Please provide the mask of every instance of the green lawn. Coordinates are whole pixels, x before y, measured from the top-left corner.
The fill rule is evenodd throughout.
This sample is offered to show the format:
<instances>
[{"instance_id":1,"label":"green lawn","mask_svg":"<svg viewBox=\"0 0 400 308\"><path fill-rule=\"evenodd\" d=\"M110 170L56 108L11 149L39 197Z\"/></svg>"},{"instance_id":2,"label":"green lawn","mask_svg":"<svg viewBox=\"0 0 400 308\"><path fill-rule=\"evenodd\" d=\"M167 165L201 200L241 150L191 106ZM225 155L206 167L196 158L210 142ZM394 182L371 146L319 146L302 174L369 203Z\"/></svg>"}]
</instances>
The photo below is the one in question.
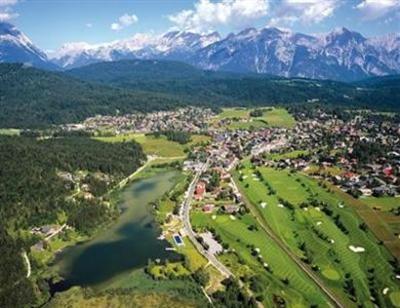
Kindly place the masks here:
<instances>
[{"instance_id":1,"label":"green lawn","mask_svg":"<svg viewBox=\"0 0 400 308\"><path fill-rule=\"evenodd\" d=\"M250 109L244 108L223 108L221 113L217 115L218 120L219 119L238 118L248 118L249 116Z\"/></svg>"},{"instance_id":2,"label":"green lawn","mask_svg":"<svg viewBox=\"0 0 400 308\"><path fill-rule=\"evenodd\" d=\"M155 155L163 157L180 157L185 156L184 150L184 146L176 142L170 141L163 137L156 138L153 136L147 136L144 134L128 134L126 135L120 135L109 137L96 137L95 139L105 142L121 142L125 141L134 140L141 144L145 153L151 155Z\"/></svg>"},{"instance_id":3,"label":"green lawn","mask_svg":"<svg viewBox=\"0 0 400 308\"><path fill-rule=\"evenodd\" d=\"M400 207L400 197L381 197L377 198L372 196L370 197L364 197L359 199L363 202L367 204L368 206L378 208L383 211L389 211L398 207Z\"/></svg>"},{"instance_id":4,"label":"green lawn","mask_svg":"<svg viewBox=\"0 0 400 308\"><path fill-rule=\"evenodd\" d=\"M204 143L211 141L211 137L206 135L199 134L195 134L191 136L191 140L188 145L191 146L193 146Z\"/></svg>"},{"instance_id":5,"label":"green lawn","mask_svg":"<svg viewBox=\"0 0 400 308\"><path fill-rule=\"evenodd\" d=\"M211 215L198 211L192 212L192 222L194 227L200 229L205 227L210 228L214 228L221 237L224 242L229 244L229 247L233 249L244 263L243 265L232 265L232 257L231 253L220 257L221 261L231 268L235 274L240 276L246 274L259 276L264 282L264 288L260 293L265 297L264 306L269 307L273 306L272 295L278 295L284 298L288 307L308 307L312 304L318 304L322 307L326 306L326 300L319 290L313 283L269 237L260 227L256 230L251 231L247 228L251 225L258 225L257 221L249 214L239 217L234 220L228 215L218 215L213 220ZM252 247L259 249L260 261L257 256L252 256ZM268 272L264 267L263 263L267 263L272 272ZM290 281L287 286L281 281L286 278Z\"/></svg>"},{"instance_id":6,"label":"green lawn","mask_svg":"<svg viewBox=\"0 0 400 308\"><path fill-rule=\"evenodd\" d=\"M273 127L277 127L292 128L295 124L295 119L290 115L286 109L282 108L268 108L268 110L264 112L263 116L255 118L250 117L250 111L254 110L254 108L224 108L222 112L215 117L212 122L214 123L219 120L236 118L242 121L236 121L232 123L227 127L230 129L246 129L267 127L269 126Z\"/></svg>"},{"instance_id":7,"label":"green lawn","mask_svg":"<svg viewBox=\"0 0 400 308\"><path fill-rule=\"evenodd\" d=\"M393 274L392 268L387 261L392 258L385 247L377 244L377 240L371 231L362 231L358 226L363 222L349 202L348 195L337 191L329 192L312 179L302 174L291 174L285 170L277 170L270 168L260 168L263 178L276 190L276 195L267 195L268 190L261 178L258 182L253 175L255 171L250 168L250 162L245 162L246 168L241 171L245 178L242 182L238 181L242 189L252 204L256 207L259 214L294 253L301 257L307 256L299 247L304 241L312 264L318 267L320 276L329 288L341 296L343 300L347 300L347 296L343 291L344 278L346 273L350 273L356 289L356 295L358 302L371 307L368 279L373 279L374 288L379 290L377 298L383 307L391 307L389 296L383 296L381 290L383 286L389 287L392 292L399 291L399 286L392 280ZM327 203L334 215L340 215L340 219L349 232L348 234L343 233L334 222L332 218L317 208L309 205L305 211L298 206L303 202L309 203L311 197ZM295 206L293 211L281 205L278 200L278 196L290 202ZM356 253L348 249L350 245L363 247L366 251L362 253ZM371 268L375 269L373 275L367 271ZM339 207L342 203L345 207Z\"/></svg>"},{"instance_id":8,"label":"green lawn","mask_svg":"<svg viewBox=\"0 0 400 308\"><path fill-rule=\"evenodd\" d=\"M286 109L282 108L275 108L273 109L265 112L262 118L258 118L267 122L269 126L276 127L281 127L290 128L294 127L295 123L296 123L294 118L290 115Z\"/></svg>"},{"instance_id":9,"label":"green lawn","mask_svg":"<svg viewBox=\"0 0 400 308\"><path fill-rule=\"evenodd\" d=\"M276 153L268 154L267 157L268 159L278 161L276 160L287 159L292 159L297 158L300 156L305 156L309 154L309 151L305 150L297 150L293 151L284 153Z\"/></svg>"},{"instance_id":10,"label":"green lawn","mask_svg":"<svg viewBox=\"0 0 400 308\"><path fill-rule=\"evenodd\" d=\"M244 121L246 122L237 121L232 123L227 127L230 129L238 129L249 130L263 128L268 126L265 122L257 119L255 119L249 118L251 119Z\"/></svg>"}]
</instances>

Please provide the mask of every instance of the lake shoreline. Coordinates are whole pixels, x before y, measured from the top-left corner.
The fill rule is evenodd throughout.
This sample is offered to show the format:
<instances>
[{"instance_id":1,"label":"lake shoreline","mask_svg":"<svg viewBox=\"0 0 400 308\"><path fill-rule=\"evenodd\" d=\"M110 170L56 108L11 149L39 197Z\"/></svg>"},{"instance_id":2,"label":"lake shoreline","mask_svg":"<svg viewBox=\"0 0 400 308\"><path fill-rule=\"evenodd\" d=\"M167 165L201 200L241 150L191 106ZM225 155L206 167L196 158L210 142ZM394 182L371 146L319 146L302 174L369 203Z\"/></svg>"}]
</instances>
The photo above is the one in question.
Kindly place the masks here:
<instances>
[{"instance_id":1,"label":"lake shoreline","mask_svg":"<svg viewBox=\"0 0 400 308\"><path fill-rule=\"evenodd\" d=\"M70 246L59 254L54 262L58 274L61 279L55 283L50 284L52 294L66 290L73 286L92 287L103 283L112 278L107 270L103 276L99 274L97 270L93 274L100 279L82 278L80 275L86 276L91 273L87 267L93 266L89 263L86 267L82 267L82 263L86 262L91 254L90 250L96 250L95 254L97 258L101 258L102 254L109 267L115 267L115 275L119 275L129 269L132 270L144 267L147 262L148 257L153 258L159 254L159 258L162 259L172 255L164 249L169 245L167 241L160 240L159 236L162 230L160 226L155 219L153 212L149 204L157 200L166 192L173 187L174 178L177 174L176 170L171 169L167 172L162 172L158 170L153 174L130 181L125 188L118 192L120 199L117 204L121 213L117 220L110 224L108 228L102 228L87 240L82 242L77 245ZM128 243L128 247L135 257L141 260L137 265L129 259L130 256L121 257L120 261L123 265L118 266L118 260L110 263L109 260L114 260L112 249L114 244L115 255L119 251L123 254L125 251L118 245L124 245ZM144 236L151 245L147 245L139 244L140 240L137 236ZM143 204L138 204L132 212L132 204L126 204L135 201L136 195L139 196L137 201ZM163 189L158 194L154 193L152 184L158 189L156 185L161 185ZM136 219L132 221L127 219L127 215L136 215ZM74 268L73 260L77 260L78 264ZM128 228L128 234L120 234L126 231L124 228ZM143 256L148 248L149 256ZM72 259L67 262L63 261L66 257ZM142 196L141 189L145 191ZM134 190L138 188L138 193ZM78 272L76 268L80 268Z\"/></svg>"}]
</instances>

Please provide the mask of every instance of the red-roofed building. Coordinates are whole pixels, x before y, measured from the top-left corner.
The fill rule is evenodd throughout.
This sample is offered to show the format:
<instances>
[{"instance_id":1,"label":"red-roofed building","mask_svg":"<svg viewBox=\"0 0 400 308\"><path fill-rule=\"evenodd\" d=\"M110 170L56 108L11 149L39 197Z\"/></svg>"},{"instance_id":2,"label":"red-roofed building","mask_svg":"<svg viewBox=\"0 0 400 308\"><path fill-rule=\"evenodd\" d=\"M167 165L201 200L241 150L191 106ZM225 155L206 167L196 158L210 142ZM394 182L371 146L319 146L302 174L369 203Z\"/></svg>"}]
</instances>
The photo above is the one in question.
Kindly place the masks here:
<instances>
[{"instance_id":1,"label":"red-roofed building","mask_svg":"<svg viewBox=\"0 0 400 308\"><path fill-rule=\"evenodd\" d=\"M196 185L196 187L194 197L196 200L200 200L203 199L204 194L206 190L206 183L201 181Z\"/></svg>"},{"instance_id":2,"label":"red-roofed building","mask_svg":"<svg viewBox=\"0 0 400 308\"><path fill-rule=\"evenodd\" d=\"M205 204L203 207L203 211L207 213L212 212L214 208L214 205L212 204Z\"/></svg>"},{"instance_id":3,"label":"red-roofed building","mask_svg":"<svg viewBox=\"0 0 400 308\"><path fill-rule=\"evenodd\" d=\"M387 176L389 176L393 175L393 168L391 167L387 167L383 169L383 173Z\"/></svg>"}]
</instances>

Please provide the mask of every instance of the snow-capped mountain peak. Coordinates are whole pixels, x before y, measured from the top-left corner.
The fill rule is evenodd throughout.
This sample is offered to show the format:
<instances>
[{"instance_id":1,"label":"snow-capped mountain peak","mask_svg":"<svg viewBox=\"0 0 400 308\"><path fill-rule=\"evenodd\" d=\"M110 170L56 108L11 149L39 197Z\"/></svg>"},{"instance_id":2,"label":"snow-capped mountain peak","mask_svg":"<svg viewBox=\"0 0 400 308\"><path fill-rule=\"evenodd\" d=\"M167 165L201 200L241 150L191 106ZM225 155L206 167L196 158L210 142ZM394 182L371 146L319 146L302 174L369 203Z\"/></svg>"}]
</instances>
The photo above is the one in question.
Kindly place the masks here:
<instances>
[{"instance_id":1,"label":"snow-capped mountain peak","mask_svg":"<svg viewBox=\"0 0 400 308\"><path fill-rule=\"evenodd\" d=\"M327 33L313 35L294 32L290 30L272 27L259 28L247 28L235 33L231 33L222 38L217 32L202 34L186 31L172 31L159 35L142 33L138 33L127 39L91 45L85 42L66 43L58 50L49 54L52 61L60 67L67 69L104 61L114 61L126 59L158 59L182 61L196 66L202 69L265 73L289 77L301 77L350 81L371 76L377 76L400 73L400 34L396 33L367 39L359 33L343 27L336 28ZM44 68L55 68L54 64L50 63L45 53L38 49L25 35L9 23L0 23L0 62L22 62Z\"/></svg>"},{"instance_id":2,"label":"snow-capped mountain peak","mask_svg":"<svg viewBox=\"0 0 400 308\"><path fill-rule=\"evenodd\" d=\"M54 69L56 67L48 59L46 54L35 46L28 37L14 26L6 22L0 22L0 62L19 62L24 63L35 66L46 68Z\"/></svg>"}]
</instances>

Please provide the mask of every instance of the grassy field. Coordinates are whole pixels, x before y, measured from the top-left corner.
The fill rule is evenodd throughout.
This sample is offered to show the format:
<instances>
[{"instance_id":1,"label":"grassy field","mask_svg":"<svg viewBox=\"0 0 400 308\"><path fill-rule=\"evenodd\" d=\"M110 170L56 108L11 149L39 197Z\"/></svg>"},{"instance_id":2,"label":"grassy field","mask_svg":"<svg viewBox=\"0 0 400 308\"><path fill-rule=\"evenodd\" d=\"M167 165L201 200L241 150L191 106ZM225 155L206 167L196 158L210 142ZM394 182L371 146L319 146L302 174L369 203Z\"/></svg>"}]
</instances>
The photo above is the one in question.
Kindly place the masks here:
<instances>
[{"instance_id":1,"label":"grassy field","mask_svg":"<svg viewBox=\"0 0 400 308\"><path fill-rule=\"evenodd\" d=\"M206 135L196 134L195 134L191 136L191 140L188 145L191 146L193 146L211 141L211 137Z\"/></svg>"},{"instance_id":2,"label":"grassy field","mask_svg":"<svg viewBox=\"0 0 400 308\"><path fill-rule=\"evenodd\" d=\"M273 297L278 296L284 299L288 307L308 307L312 304L317 304L322 307L326 306L326 300L319 290L314 286L312 281L293 263L267 235L261 228L250 231L248 227L257 225L256 221L251 215L247 214L234 220L228 215L216 215L214 220L210 214L206 214L200 211L194 211L191 218L194 227L198 229L209 228L213 228L221 238L223 242L228 244L230 248L235 252L221 255L220 260L230 267L234 274L238 277L246 277L257 276L262 282L263 287L262 290L258 290L256 295L262 295L264 298L263 304L267 307L273 306ZM269 271L264 267L264 263L268 265ZM254 256L255 248L259 252ZM284 282L287 278L287 284Z\"/></svg>"},{"instance_id":3,"label":"grassy field","mask_svg":"<svg viewBox=\"0 0 400 308\"><path fill-rule=\"evenodd\" d=\"M185 156L184 147L178 143L174 142L168 140L164 137L155 138L154 136L147 136L144 134L129 134L127 135L120 135L109 137L96 137L95 139L105 142L122 142L132 140L134 140L142 145L144 152L149 155L155 155L163 157L176 157Z\"/></svg>"},{"instance_id":4,"label":"grassy field","mask_svg":"<svg viewBox=\"0 0 400 308\"><path fill-rule=\"evenodd\" d=\"M243 108L223 108L221 113L216 117L219 119L238 118L248 118L249 116L249 109Z\"/></svg>"},{"instance_id":5,"label":"grassy field","mask_svg":"<svg viewBox=\"0 0 400 308\"><path fill-rule=\"evenodd\" d=\"M48 307L109 307L194 307L206 306L207 302L200 288L192 281L187 279L185 280L176 279L168 280L155 280L141 270L135 270L129 276L122 280L118 280L107 288L102 291L93 292L93 291L85 291L78 287L72 288L65 292L59 293L45 306Z\"/></svg>"},{"instance_id":6,"label":"grassy field","mask_svg":"<svg viewBox=\"0 0 400 308\"><path fill-rule=\"evenodd\" d=\"M235 130L239 129L246 130L251 130L258 129L266 127L268 127L268 125L263 121L255 119L250 119L243 122L235 121L228 126L229 129Z\"/></svg>"},{"instance_id":7,"label":"grassy field","mask_svg":"<svg viewBox=\"0 0 400 308\"><path fill-rule=\"evenodd\" d=\"M390 307L398 303L391 302L390 292L396 295L399 290L399 284L394 279L393 269L389 263L392 257L384 246L377 244L377 239L371 231L363 231L359 227L363 221L353 207L351 197L342 192L322 187L314 180L302 174L292 174L285 170L278 170L263 167L258 169L262 173L262 178L257 177L249 162L245 162L245 167L241 172L245 179L238 182L248 198L257 209L259 214L294 253L314 267L327 286L351 305L350 296L344 292L344 284L351 280L356 290L353 300L368 307L374 306L370 300L372 295L371 291L381 307ZM327 215L320 206L311 205L314 199L325 203L333 214ZM337 219L345 226L346 232L340 230L332 217L339 215ZM348 247L352 246L365 248L365 252L359 253L354 252ZM286 200L292 204L293 210L283 205L279 198ZM276 194L268 194L266 182L275 190ZM389 288L387 295L383 295L383 288Z\"/></svg>"},{"instance_id":8,"label":"grassy field","mask_svg":"<svg viewBox=\"0 0 400 308\"><path fill-rule=\"evenodd\" d=\"M367 204L368 206L373 207L379 208L382 211L389 211L398 207L400 207L400 197L380 197L378 198L370 196L372 197L367 197L361 198L362 202Z\"/></svg>"},{"instance_id":9,"label":"grassy field","mask_svg":"<svg viewBox=\"0 0 400 308\"><path fill-rule=\"evenodd\" d=\"M309 154L309 151L305 150L297 150L293 151L285 153L277 153L267 154L267 159L278 161L278 160L287 159L292 159L297 158L300 156L305 156Z\"/></svg>"},{"instance_id":10,"label":"grassy field","mask_svg":"<svg viewBox=\"0 0 400 308\"><path fill-rule=\"evenodd\" d=\"M122 142L132 140L134 140L142 145L144 152L149 155L154 155L162 157L185 157L186 155L184 151L186 148L209 141L211 137L204 135L192 135L191 141L188 144L184 145L171 141L167 140L164 136L157 138L153 136L147 136L144 134L127 134L123 135L119 135L110 137L95 137L95 139L105 142Z\"/></svg>"},{"instance_id":11,"label":"grassy field","mask_svg":"<svg viewBox=\"0 0 400 308\"><path fill-rule=\"evenodd\" d=\"M308 169L304 171L306 172L304 173L311 174L330 175L334 176L343 174L346 171L344 171L340 168L336 166L326 167L314 165L310 165Z\"/></svg>"},{"instance_id":12,"label":"grassy field","mask_svg":"<svg viewBox=\"0 0 400 308\"><path fill-rule=\"evenodd\" d=\"M264 113L263 117L261 119L267 122L269 126L273 127L277 127L292 128L295 124L295 119L290 115L286 109L282 108L275 108L273 109L268 111Z\"/></svg>"},{"instance_id":13,"label":"grassy field","mask_svg":"<svg viewBox=\"0 0 400 308\"><path fill-rule=\"evenodd\" d=\"M237 108L223 108L223 111L215 117L212 121L213 124L219 121L219 120L238 119L241 121L235 121L229 124L228 127L230 129L246 129L268 127L277 127L290 128L295 125L295 119L290 115L286 109L282 108L264 108L267 110L263 112L263 116L254 118L250 117L250 112L255 109Z\"/></svg>"},{"instance_id":14,"label":"grassy field","mask_svg":"<svg viewBox=\"0 0 400 308\"><path fill-rule=\"evenodd\" d=\"M0 129L0 135L15 136L16 136L20 134L20 130L18 129Z\"/></svg>"}]
</instances>

